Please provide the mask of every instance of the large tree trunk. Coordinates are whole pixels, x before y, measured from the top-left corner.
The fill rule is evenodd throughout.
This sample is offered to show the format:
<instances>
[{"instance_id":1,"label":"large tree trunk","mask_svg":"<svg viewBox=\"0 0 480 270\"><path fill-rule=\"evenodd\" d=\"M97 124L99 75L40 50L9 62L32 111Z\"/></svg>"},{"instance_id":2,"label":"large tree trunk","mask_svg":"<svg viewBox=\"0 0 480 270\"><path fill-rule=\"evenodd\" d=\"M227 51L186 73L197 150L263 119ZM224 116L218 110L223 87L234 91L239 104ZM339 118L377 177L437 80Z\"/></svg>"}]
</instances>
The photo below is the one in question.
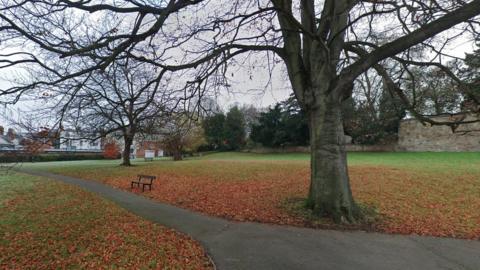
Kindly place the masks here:
<instances>
[{"instance_id":1,"label":"large tree trunk","mask_svg":"<svg viewBox=\"0 0 480 270\"><path fill-rule=\"evenodd\" d=\"M133 141L133 136L127 135L125 135L124 138L124 146L122 158L122 166L131 166L130 155L131 145L132 147Z\"/></svg>"},{"instance_id":2,"label":"large tree trunk","mask_svg":"<svg viewBox=\"0 0 480 270\"><path fill-rule=\"evenodd\" d=\"M334 217L335 222L355 223L360 216L360 212L353 199L350 185L347 164L344 133L341 108L341 99L331 95L325 96L317 97L317 105L308 112L309 118L311 153L311 182L308 200L308 206L312 208L317 215Z\"/></svg>"}]
</instances>

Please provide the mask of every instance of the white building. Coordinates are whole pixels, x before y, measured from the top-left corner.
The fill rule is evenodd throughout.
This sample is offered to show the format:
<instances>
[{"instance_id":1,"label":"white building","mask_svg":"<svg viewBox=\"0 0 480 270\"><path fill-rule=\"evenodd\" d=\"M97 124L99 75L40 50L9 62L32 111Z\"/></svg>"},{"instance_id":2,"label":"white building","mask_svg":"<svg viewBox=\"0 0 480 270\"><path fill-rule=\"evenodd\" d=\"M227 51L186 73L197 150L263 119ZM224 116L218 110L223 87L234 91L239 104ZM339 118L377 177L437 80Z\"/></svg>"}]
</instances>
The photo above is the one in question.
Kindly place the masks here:
<instances>
[{"instance_id":1,"label":"white building","mask_svg":"<svg viewBox=\"0 0 480 270\"><path fill-rule=\"evenodd\" d=\"M0 125L0 150L17 150L22 148L23 147L21 144L23 137L21 134L17 134L14 129L11 128L10 127L5 135L4 131L4 127Z\"/></svg>"},{"instance_id":2,"label":"white building","mask_svg":"<svg viewBox=\"0 0 480 270\"><path fill-rule=\"evenodd\" d=\"M72 130L65 130L60 132L60 136L56 141L53 148L62 151L102 151L102 142L101 138L96 138L93 136L86 133L83 133Z\"/></svg>"}]
</instances>

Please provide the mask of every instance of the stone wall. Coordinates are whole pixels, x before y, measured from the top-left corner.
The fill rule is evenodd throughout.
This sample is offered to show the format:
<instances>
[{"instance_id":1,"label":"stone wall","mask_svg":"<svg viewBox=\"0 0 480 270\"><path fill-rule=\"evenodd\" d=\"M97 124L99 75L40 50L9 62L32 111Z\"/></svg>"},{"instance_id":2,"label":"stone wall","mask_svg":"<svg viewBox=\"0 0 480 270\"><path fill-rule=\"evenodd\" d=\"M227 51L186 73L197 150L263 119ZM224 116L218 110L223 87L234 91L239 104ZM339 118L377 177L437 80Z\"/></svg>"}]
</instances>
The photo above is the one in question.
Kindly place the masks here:
<instances>
[{"instance_id":1,"label":"stone wall","mask_svg":"<svg viewBox=\"0 0 480 270\"><path fill-rule=\"evenodd\" d=\"M469 124L463 124L456 128L454 133L450 126L431 126L430 124L424 125L416 119L407 119L401 121L399 129L398 140L398 144L372 145L359 145L347 143L346 148L348 152L401 152L405 151L446 152L480 152L480 122ZM294 147L274 148L259 147L251 149L246 149L245 152L262 153L277 153L300 152L310 152L310 147ZM463 119L467 121L474 120L479 120L478 116L470 115L466 116L462 115L447 115L443 116L437 116L431 118L439 122L452 122L456 120Z\"/></svg>"},{"instance_id":2,"label":"stone wall","mask_svg":"<svg viewBox=\"0 0 480 270\"><path fill-rule=\"evenodd\" d=\"M436 126L424 125L415 119L407 119L400 122L399 132L398 151L426 151L439 152L443 151L456 152L460 152L464 151L469 152L475 152L480 151L480 122L469 124L461 125L453 132L449 126ZM452 116L448 115L444 116L438 116L433 119L442 122L450 122L456 118L461 117L457 115ZM465 118L465 120L471 120L478 119L476 116L470 115Z\"/></svg>"},{"instance_id":3,"label":"stone wall","mask_svg":"<svg viewBox=\"0 0 480 270\"><path fill-rule=\"evenodd\" d=\"M390 152L397 151L397 144L375 145L366 145L346 144L346 150L349 152ZM291 146L293 147L275 148L259 147L248 149L243 150L244 152L257 153L310 153L310 147L306 146Z\"/></svg>"},{"instance_id":4,"label":"stone wall","mask_svg":"<svg viewBox=\"0 0 480 270\"><path fill-rule=\"evenodd\" d=\"M346 146L346 150L349 152L394 152L398 150L398 146L395 144L386 144L368 145L348 144Z\"/></svg>"},{"instance_id":5,"label":"stone wall","mask_svg":"<svg viewBox=\"0 0 480 270\"><path fill-rule=\"evenodd\" d=\"M286 147L273 148L269 147L258 147L250 148L242 150L243 152L256 153L260 154L273 153L306 153L310 152L310 147L306 146L290 146Z\"/></svg>"}]
</instances>

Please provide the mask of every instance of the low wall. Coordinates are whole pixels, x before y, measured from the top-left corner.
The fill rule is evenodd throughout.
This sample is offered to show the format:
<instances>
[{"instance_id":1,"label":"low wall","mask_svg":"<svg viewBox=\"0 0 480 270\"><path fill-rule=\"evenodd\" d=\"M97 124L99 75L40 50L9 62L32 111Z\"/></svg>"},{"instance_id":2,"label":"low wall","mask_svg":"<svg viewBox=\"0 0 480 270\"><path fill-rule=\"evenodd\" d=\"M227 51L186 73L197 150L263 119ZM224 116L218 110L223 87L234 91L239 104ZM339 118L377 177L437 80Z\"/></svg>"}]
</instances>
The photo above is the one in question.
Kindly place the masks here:
<instances>
[{"instance_id":1,"label":"low wall","mask_svg":"<svg viewBox=\"0 0 480 270\"><path fill-rule=\"evenodd\" d=\"M347 144L345 149L349 152L392 152L400 150L396 144L382 145L363 145ZM272 148L264 147L260 147L249 149L242 150L245 152L256 153L310 153L310 146L297 146L295 147Z\"/></svg>"},{"instance_id":2,"label":"low wall","mask_svg":"<svg viewBox=\"0 0 480 270\"><path fill-rule=\"evenodd\" d=\"M256 153L262 154L267 153L309 153L310 151L310 147L308 146L291 146L287 147L274 148L266 147L257 147L248 149L244 149L243 152Z\"/></svg>"},{"instance_id":3,"label":"low wall","mask_svg":"<svg viewBox=\"0 0 480 270\"><path fill-rule=\"evenodd\" d=\"M400 150L396 144L380 145L363 145L350 144L346 145L347 152L395 152Z\"/></svg>"}]
</instances>

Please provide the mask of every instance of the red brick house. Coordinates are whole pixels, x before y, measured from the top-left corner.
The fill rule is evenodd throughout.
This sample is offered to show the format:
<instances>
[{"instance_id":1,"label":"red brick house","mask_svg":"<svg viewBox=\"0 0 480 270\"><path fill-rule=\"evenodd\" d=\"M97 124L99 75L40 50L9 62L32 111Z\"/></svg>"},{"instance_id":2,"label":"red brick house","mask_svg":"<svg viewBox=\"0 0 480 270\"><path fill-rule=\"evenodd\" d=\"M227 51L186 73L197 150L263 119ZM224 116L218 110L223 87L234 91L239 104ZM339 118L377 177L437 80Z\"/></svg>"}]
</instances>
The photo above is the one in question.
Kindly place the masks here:
<instances>
[{"instance_id":1,"label":"red brick house","mask_svg":"<svg viewBox=\"0 0 480 270\"><path fill-rule=\"evenodd\" d=\"M145 150L151 150L155 151L155 157L160 157L164 156L164 152L161 143L157 140L153 140L143 139L145 140L138 141L136 142L135 147L135 156L138 158L144 158L145 156Z\"/></svg>"}]
</instances>

